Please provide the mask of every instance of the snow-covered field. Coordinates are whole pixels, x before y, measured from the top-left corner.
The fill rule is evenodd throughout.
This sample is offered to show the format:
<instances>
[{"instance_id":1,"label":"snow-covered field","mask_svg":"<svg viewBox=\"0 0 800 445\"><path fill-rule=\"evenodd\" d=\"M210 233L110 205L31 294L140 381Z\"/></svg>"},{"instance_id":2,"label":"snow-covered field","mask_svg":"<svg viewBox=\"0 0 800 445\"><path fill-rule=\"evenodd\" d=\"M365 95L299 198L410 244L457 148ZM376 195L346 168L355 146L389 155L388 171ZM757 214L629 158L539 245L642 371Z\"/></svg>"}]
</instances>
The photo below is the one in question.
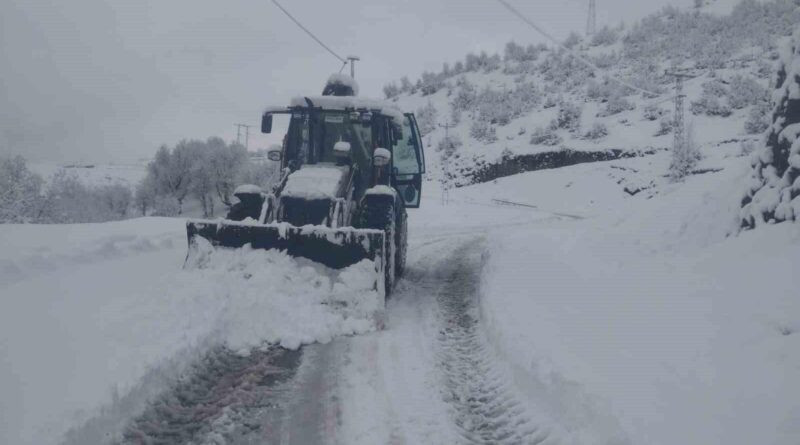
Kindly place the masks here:
<instances>
[{"instance_id":1,"label":"snow-covered field","mask_svg":"<svg viewBox=\"0 0 800 445\"><path fill-rule=\"evenodd\" d=\"M31 163L30 167L32 171L47 179L62 170L69 174L75 175L83 184L90 186L117 184L122 184L132 189L146 176L146 161L139 163L115 164L87 164L65 165L46 163Z\"/></svg>"}]
</instances>

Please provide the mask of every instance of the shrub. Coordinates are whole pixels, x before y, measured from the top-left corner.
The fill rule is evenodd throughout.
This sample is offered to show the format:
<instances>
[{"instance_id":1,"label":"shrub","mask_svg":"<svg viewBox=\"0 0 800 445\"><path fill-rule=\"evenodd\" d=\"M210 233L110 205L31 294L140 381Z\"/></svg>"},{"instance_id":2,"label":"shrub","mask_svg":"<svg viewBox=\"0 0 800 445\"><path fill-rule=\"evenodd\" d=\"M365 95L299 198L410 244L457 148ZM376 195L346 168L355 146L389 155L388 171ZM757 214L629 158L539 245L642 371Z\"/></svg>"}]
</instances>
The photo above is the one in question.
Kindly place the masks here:
<instances>
[{"instance_id":1,"label":"shrub","mask_svg":"<svg viewBox=\"0 0 800 445\"><path fill-rule=\"evenodd\" d=\"M643 110L643 118L649 121L653 121L657 120L665 115L665 111L657 105L647 105Z\"/></svg>"},{"instance_id":2,"label":"shrub","mask_svg":"<svg viewBox=\"0 0 800 445\"><path fill-rule=\"evenodd\" d=\"M601 116L609 116L617 114L626 111L632 110L636 107L623 96L617 94L611 97L610 97L606 104L605 110L598 114Z\"/></svg>"},{"instance_id":3,"label":"shrub","mask_svg":"<svg viewBox=\"0 0 800 445\"><path fill-rule=\"evenodd\" d=\"M600 46L611 45L617 42L619 38L617 31L605 25L604 27L596 31L591 40L591 46Z\"/></svg>"},{"instance_id":4,"label":"shrub","mask_svg":"<svg viewBox=\"0 0 800 445\"><path fill-rule=\"evenodd\" d=\"M582 39L580 35L573 31L569 35L562 44L567 48L572 49L582 41Z\"/></svg>"},{"instance_id":5,"label":"shrub","mask_svg":"<svg viewBox=\"0 0 800 445\"><path fill-rule=\"evenodd\" d=\"M605 124L596 122L583 136L585 139L592 140L597 140L607 136L608 134L608 129Z\"/></svg>"},{"instance_id":6,"label":"shrub","mask_svg":"<svg viewBox=\"0 0 800 445\"><path fill-rule=\"evenodd\" d=\"M487 122L483 120L479 119L472 123L470 130L470 136L479 141L486 143L492 143L497 141L496 129Z\"/></svg>"},{"instance_id":7,"label":"shrub","mask_svg":"<svg viewBox=\"0 0 800 445\"><path fill-rule=\"evenodd\" d=\"M750 106L768 102L768 93L767 89L762 87L757 81L750 77L745 77L741 75L736 75L731 78L727 96L730 107L734 109L741 109Z\"/></svg>"},{"instance_id":8,"label":"shrub","mask_svg":"<svg viewBox=\"0 0 800 445\"><path fill-rule=\"evenodd\" d=\"M563 141L559 134L555 131L549 128L538 127L531 133L530 144L535 145L539 145L554 146L559 144Z\"/></svg>"},{"instance_id":9,"label":"shrub","mask_svg":"<svg viewBox=\"0 0 800 445\"><path fill-rule=\"evenodd\" d=\"M729 92L725 85L720 80L712 80L702 84L702 93L699 99L691 104L691 111L695 114L705 114L711 116L717 116L726 117L732 114L731 108L721 99L728 96Z\"/></svg>"},{"instance_id":10,"label":"shrub","mask_svg":"<svg viewBox=\"0 0 800 445\"><path fill-rule=\"evenodd\" d=\"M562 101L559 105L559 109L556 122L558 128L566 129L572 132L576 131L579 128L582 111L581 107L574 103L566 101Z\"/></svg>"},{"instance_id":11,"label":"shrub","mask_svg":"<svg viewBox=\"0 0 800 445\"><path fill-rule=\"evenodd\" d=\"M456 135L450 135L447 137L441 139L437 145L437 151L441 153L440 156L443 161L449 159L463 144L460 138Z\"/></svg>"},{"instance_id":12,"label":"shrub","mask_svg":"<svg viewBox=\"0 0 800 445\"><path fill-rule=\"evenodd\" d=\"M747 118L744 123L744 129L749 134L760 134L766 131L770 126L769 115L770 111L768 103L764 103L753 106L749 111Z\"/></svg>"},{"instance_id":13,"label":"shrub","mask_svg":"<svg viewBox=\"0 0 800 445\"><path fill-rule=\"evenodd\" d=\"M671 133L674 127L674 120L670 117L663 117L660 121L660 125L658 130L654 136L663 136Z\"/></svg>"},{"instance_id":14,"label":"shrub","mask_svg":"<svg viewBox=\"0 0 800 445\"><path fill-rule=\"evenodd\" d=\"M476 87L464 77L460 77L456 82L456 89L455 94L451 102L451 106L455 112L469 111L474 108L478 95Z\"/></svg>"}]
</instances>

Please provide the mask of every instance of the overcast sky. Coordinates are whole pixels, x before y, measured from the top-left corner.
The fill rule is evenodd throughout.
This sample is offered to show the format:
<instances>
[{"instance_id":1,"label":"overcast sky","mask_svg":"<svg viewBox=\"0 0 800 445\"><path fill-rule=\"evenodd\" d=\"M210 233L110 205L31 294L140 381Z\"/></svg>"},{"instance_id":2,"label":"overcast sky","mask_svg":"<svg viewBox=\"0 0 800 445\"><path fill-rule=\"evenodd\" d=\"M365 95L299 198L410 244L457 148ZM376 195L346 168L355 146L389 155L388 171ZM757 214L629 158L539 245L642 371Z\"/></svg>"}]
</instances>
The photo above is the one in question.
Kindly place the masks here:
<instances>
[{"instance_id":1,"label":"overcast sky","mask_svg":"<svg viewBox=\"0 0 800 445\"><path fill-rule=\"evenodd\" d=\"M216 134L229 141L236 138L234 123L257 124L266 104L284 105L297 94L319 94L328 75L338 70L341 64L287 19L269 0L236 0L205 2L194 0L74 0L2 0L0 12L0 154L19 153L34 161L73 162L124 162L150 157L161 143L172 144L183 138L205 138ZM340 55L356 54L363 59L355 68L362 95L380 96L383 84L407 74L413 79L424 70L440 70L443 62L459 60L469 51L499 51L511 39L523 44L543 40L493 0L446 1L442 0L335 0L282 0L282 4ZM508 0L558 38L585 29L588 0ZM692 0L597 0L599 25L633 21L670 3L686 7ZM258 134L250 138L250 149L267 145Z\"/></svg>"}]
</instances>

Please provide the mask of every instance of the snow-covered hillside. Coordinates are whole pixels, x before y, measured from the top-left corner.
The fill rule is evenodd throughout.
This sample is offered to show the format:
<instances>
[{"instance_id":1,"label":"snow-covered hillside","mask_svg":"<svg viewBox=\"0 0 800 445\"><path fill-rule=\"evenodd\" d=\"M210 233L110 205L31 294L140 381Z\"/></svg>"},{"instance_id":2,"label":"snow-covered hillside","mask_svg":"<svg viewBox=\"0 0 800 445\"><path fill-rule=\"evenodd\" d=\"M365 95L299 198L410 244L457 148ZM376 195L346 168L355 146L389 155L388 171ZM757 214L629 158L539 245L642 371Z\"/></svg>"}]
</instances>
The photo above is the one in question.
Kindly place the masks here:
<instances>
[{"instance_id":1,"label":"snow-covered hillside","mask_svg":"<svg viewBox=\"0 0 800 445\"><path fill-rule=\"evenodd\" d=\"M560 48L509 43L503 55L471 54L451 67L448 63L440 73L424 73L416 83L404 78L400 84L390 83L384 91L404 109L416 112L429 152L434 176L442 172L456 186L474 182L475 165L500 162L518 155L568 149L595 151L611 149L635 150L671 147L672 139L674 79L666 73L676 66L693 77L685 85L687 121L695 144L710 151L719 143L734 141L748 145L766 128L769 84L778 41L792 33L791 18L800 19L800 12L786 0L764 2L710 2L698 11L668 8L626 28L604 28L591 39L581 40L576 34L564 44L600 69L592 69ZM648 95L624 86L610 76L656 94Z\"/></svg>"}]
</instances>

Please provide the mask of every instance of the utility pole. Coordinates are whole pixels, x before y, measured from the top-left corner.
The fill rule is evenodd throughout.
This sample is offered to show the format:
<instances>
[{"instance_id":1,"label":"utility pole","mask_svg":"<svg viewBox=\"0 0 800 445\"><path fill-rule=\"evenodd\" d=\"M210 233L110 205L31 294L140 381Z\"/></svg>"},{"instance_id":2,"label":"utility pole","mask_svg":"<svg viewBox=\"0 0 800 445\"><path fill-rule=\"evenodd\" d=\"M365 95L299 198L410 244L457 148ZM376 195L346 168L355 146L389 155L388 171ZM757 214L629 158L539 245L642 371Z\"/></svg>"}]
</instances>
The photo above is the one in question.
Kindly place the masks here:
<instances>
[{"instance_id":1,"label":"utility pole","mask_svg":"<svg viewBox=\"0 0 800 445\"><path fill-rule=\"evenodd\" d=\"M237 128L237 144L241 145L241 138L242 128L244 128L245 138L245 146L247 150L249 143L249 128L253 127L253 125L250 125L238 123L234 124Z\"/></svg>"},{"instance_id":2,"label":"utility pole","mask_svg":"<svg viewBox=\"0 0 800 445\"><path fill-rule=\"evenodd\" d=\"M444 125L440 124L438 124L439 127L445 129L445 140L449 142L449 130L450 128L454 128L455 126L454 124L450 124L447 120Z\"/></svg>"},{"instance_id":3,"label":"utility pole","mask_svg":"<svg viewBox=\"0 0 800 445\"><path fill-rule=\"evenodd\" d=\"M356 61L360 61L360 58L357 56L349 55L351 56L347 56L347 60L350 62L351 78L355 79L355 70L354 65Z\"/></svg>"},{"instance_id":4,"label":"utility pole","mask_svg":"<svg viewBox=\"0 0 800 445\"><path fill-rule=\"evenodd\" d=\"M446 205L449 200L449 187L444 178L442 180L442 205ZM449 139L449 129L455 127L455 125L449 123L449 120L446 120L445 124L436 124L441 128L445 128L445 138L444 142L448 145L451 143Z\"/></svg>"},{"instance_id":5,"label":"utility pole","mask_svg":"<svg viewBox=\"0 0 800 445\"><path fill-rule=\"evenodd\" d=\"M596 31L596 0L589 0L589 7L587 23L587 27L586 34L588 38L594 35Z\"/></svg>"}]
</instances>

